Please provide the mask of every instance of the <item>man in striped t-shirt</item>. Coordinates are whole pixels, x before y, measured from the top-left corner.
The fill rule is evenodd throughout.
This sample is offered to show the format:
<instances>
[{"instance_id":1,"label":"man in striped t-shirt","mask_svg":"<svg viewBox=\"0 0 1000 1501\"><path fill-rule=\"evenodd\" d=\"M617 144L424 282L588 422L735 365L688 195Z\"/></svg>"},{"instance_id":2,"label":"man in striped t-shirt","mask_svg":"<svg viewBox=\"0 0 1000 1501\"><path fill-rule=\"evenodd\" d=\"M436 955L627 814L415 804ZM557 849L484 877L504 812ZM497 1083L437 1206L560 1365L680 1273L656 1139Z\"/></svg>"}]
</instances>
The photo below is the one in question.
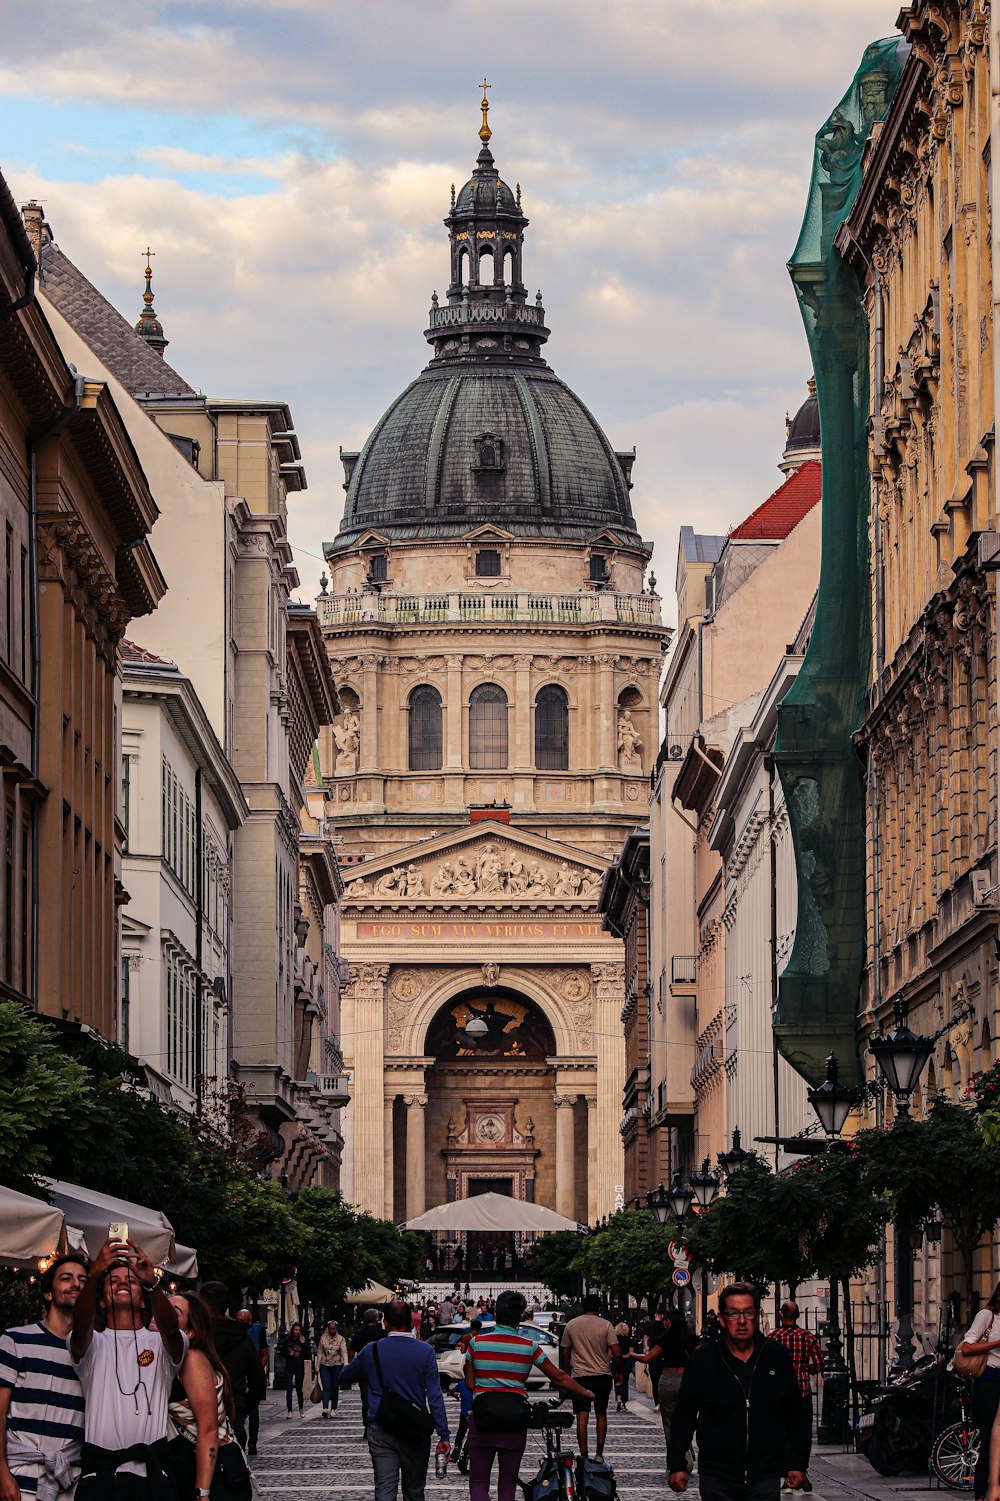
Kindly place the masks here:
<instances>
[{"instance_id":1,"label":"man in striped t-shirt","mask_svg":"<svg viewBox=\"0 0 1000 1501\"><path fill-rule=\"evenodd\" d=\"M79 1472L84 1422L84 1397L66 1342L72 1326L73 1309L86 1280L88 1266L82 1257L70 1254L55 1261L43 1275L41 1286L46 1309L44 1319L26 1327L7 1330L0 1338L0 1501L12 1501L37 1496L40 1501L66 1501L72 1496Z\"/></svg>"},{"instance_id":2,"label":"man in striped t-shirt","mask_svg":"<svg viewBox=\"0 0 1000 1501\"><path fill-rule=\"evenodd\" d=\"M490 1480L494 1458L498 1460L497 1501L515 1501L518 1468L526 1443L526 1431L479 1430L476 1419L475 1400L492 1392L525 1393L527 1378L534 1365L555 1384L589 1404L593 1395L551 1361L537 1340L517 1329L527 1308L527 1299L517 1290L506 1290L497 1297L495 1330L475 1335L469 1343L465 1366L465 1382L473 1393L473 1412L469 1432L469 1463L470 1501L489 1501Z\"/></svg>"}]
</instances>

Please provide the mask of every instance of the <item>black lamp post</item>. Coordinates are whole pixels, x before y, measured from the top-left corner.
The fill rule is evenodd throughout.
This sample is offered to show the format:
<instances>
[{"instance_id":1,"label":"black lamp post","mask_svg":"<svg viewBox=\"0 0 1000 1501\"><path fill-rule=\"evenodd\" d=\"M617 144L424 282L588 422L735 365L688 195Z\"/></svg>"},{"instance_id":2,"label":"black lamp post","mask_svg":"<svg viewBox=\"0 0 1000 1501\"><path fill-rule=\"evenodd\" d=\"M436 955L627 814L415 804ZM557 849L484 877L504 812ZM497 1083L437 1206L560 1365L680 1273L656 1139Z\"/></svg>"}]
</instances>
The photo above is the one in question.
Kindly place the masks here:
<instances>
[{"instance_id":1,"label":"black lamp post","mask_svg":"<svg viewBox=\"0 0 1000 1501\"><path fill-rule=\"evenodd\" d=\"M821 1415L817 1433L820 1443L840 1443L847 1437L847 1402L849 1373L844 1362L839 1317L839 1282L836 1275L831 1275L827 1339ZM833 1148L852 1110L859 1102L858 1092L839 1082L837 1056L832 1052L826 1059L826 1079L823 1084L807 1092L807 1097L827 1136L828 1148Z\"/></svg>"},{"instance_id":2,"label":"black lamp post","mask_svg":"<svg viewBox=\"0 0 1000 1501\"><path fill-rule=\"evenodd\" d=\"M709 1157L705 1157L699 1171L691 1175L690 1184L695 1199L702 1211L707 1210L714 1201L719 1192L720 1180L711 1170ZM708 1269L703 1263L700 1268L701 1290L701 1328L704 1333L707 1322L708 1304Z\"/></svg>"},{"instance_id":3,"label":"black lamp post","mask_svg":"<svg viewBox=\"0 0 1000 1501\"><path fill-rule=\"evenodd\" d=\"M655 1196L651 1189L646 1192L646 1207L653 1214L660 1225L665 1225L671 1217L672 1211L671 1200L662 1182L658 1186Z\"/></svg>"},{"instance_id":4,"label":"black lamp post","mask_svg":"<svg viewBox=\"0 0 1000 1501\"><path fill-rule=\"evenodd\" d=\"M669 1206L669 1211L680 1223L684 1220L695 1197L692 1189L683 1184L679 1169L674 1175L670 1188L667 1192L666 1199ZM656 1215L659 1219L659 1208Z\"/></svg>"},{"instance_id":5,"label":"black lamp post","mask_svg":"<svg viewBox=\"0 0 1000 1501\"><path fill-rule=\"evenodd\" d=\"M892 1031L872 1040L869 1049L894 1097L895 1111L893 1129L910 1115L910 1099L924 1068L934 1049L934 1039L913 1033L908 1024L908 1008L905 1001L898 997L894 1005L894 1026ZM895 1306L897 1329L892 1373L897 1374L913 1367L913 1251L911 1226L902 1219L894 1222Z\"/></svg>"},{"instance_id":6,"label":"black lamp post","mask_svg":"<svg viewBox=\"0 0 1000 1501\"><path fill-rule=\"evenodd\" d=\"M732 1134L732 1145L729 1151L718 1154L718 1161L720 1168L728 1174L738 1171L753 1154L742 1148L740 1127L736 1126Z\"/></svg>"}]
</instances>

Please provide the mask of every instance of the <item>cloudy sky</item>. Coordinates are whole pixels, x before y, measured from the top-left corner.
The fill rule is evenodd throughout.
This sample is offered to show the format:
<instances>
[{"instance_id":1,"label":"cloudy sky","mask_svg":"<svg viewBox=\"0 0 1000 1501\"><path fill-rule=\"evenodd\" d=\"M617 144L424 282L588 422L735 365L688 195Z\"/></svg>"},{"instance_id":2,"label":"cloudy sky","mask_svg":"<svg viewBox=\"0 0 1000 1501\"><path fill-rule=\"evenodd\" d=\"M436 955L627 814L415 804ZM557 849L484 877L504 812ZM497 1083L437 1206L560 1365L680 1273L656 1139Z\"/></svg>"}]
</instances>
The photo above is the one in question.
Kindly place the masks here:
<instances>
[{"instance_id":1,"label":"cloudy sky","mask_svg":"<svg viewBox=\"0 0 1000 1501\"><path fill-rule=\"evenodd\" d=\"M18 199L39 198L62 248L130 320L141 311L143 247L153 245L157 310L171 342L167 358L192 384L213 396L282 398L291 404L310 487L296 499L290 524L306 598L316 593L322 542L337 531L344 497L338 447L358 448L389 402L426 362L422 331L432 290L446 286L448 185L466 180L478 149L478 79L489 76L494 152L502 177L521 182L527 229L524 280L542 290L552 333L547 352L553 367L587 402L617 447L638 446L633 503L665 595L670 596L679 525L725 532L777 486L784 414L804 398L809 358L786 268L802 215L816 129L847 86L867 41L893 33L900 0L841 0L829 7L789 0L511 0L491 5L429 0L107 0L98 8L46 0L3 0L4 46L0 66L0 165Z\"/></svg>"}]
</instances>

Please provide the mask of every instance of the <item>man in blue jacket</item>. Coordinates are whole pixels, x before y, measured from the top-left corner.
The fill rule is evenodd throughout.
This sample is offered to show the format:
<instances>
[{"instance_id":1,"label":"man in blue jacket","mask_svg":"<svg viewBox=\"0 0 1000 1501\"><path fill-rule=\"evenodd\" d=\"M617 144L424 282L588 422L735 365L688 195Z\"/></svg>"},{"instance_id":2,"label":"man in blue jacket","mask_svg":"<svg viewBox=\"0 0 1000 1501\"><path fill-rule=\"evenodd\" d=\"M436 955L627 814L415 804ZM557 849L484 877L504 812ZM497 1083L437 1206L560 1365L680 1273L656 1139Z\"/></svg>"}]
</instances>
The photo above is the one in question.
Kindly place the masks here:
<instances>
[{"instance_id":1,"label":"man in blue jacket","mask_svg":"<svg viewBox=\"0 0 1000 1501\"><path fill-rule=\"evenodd\" d=\"M423 1501L430 1450L430 1438L413 1440L388 1431L378 1421L384 1388L390 1389L395 1396L431 1413L439 1439L436 1454L450 1454L449 1430L436 1359L431 1346L414 1338L412 1306L396 1299L385 1310L386 1338L364 1346L352 1361L342 1368L340 1375L342 1385L361 1378L367 1383L369 1405L368 1442L375 1478L375 1501L394 1501L401 1481L403 1501Z\"/></svg>"},{"instance_id":2,"label":"man in blue jacket","mask_svg":"<svg viewBox=\"0 0 1000 1501\"><path fill-rule=\"evenodd\" d=\"M800 1388L791 1360L783 1346L759 1333L759 1293L747 1283L731 1283L719 1296L723 1339L702 1343L685 1367L669 1433L667 1459L669 1488L678 1493L685 1490L688 1482L687 1453L696 1434L698 1447L698 1482L701 1501L778 1501L782 1479L792 1491L803 1488L807 1458L803 1443Z\"/></svg>"}]
</instances>

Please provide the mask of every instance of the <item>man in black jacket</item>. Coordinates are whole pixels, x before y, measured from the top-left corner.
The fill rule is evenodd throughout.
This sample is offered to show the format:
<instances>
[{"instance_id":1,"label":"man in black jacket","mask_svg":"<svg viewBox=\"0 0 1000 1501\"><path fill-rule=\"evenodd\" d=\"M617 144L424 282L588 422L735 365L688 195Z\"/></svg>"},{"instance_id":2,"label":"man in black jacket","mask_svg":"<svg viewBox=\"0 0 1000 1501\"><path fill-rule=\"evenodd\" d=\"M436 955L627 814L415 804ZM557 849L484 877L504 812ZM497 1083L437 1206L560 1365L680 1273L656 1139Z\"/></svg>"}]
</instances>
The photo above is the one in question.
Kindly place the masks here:
<instances>
[{"instance_id":1,"label":"man in black jacket","mask_svg":"<svg viewBox=\"0 0 1000 1501\"><path fill-rule=\"evenodd\" d=\"M669 1487L676 1492L685 1491L689 1479L686 1457L692 1438L697 1435L700 1501L777 1501L783 1477L790 1490L800 1489L806 1476L800 1420L801 1396L792 1362L780 1344L763 1338L758 1329L759 1295L752 1285L734 1282L719 1297L723 1339L699 1346L685 1367L670 1432L667 1458Z\"/></svg>"},{"instance_id":2,"label":"man in black jacket","mask_svg":"<svg viewBox=\"0 0 1000 1501\"><path fill-rule=\"evenodd\" d=\"M212 1315L212 1330L217 1352L230 1378L234 1408L233 1425L239 1442L246 1448L248 1407L256 1406L266 1395L266 1379L259 1353L244 1324L228 1316L229 1294L227 1287L222 1282L207 1282L200 1288L200 1295Z\"/></svg>"}]
</instances>

